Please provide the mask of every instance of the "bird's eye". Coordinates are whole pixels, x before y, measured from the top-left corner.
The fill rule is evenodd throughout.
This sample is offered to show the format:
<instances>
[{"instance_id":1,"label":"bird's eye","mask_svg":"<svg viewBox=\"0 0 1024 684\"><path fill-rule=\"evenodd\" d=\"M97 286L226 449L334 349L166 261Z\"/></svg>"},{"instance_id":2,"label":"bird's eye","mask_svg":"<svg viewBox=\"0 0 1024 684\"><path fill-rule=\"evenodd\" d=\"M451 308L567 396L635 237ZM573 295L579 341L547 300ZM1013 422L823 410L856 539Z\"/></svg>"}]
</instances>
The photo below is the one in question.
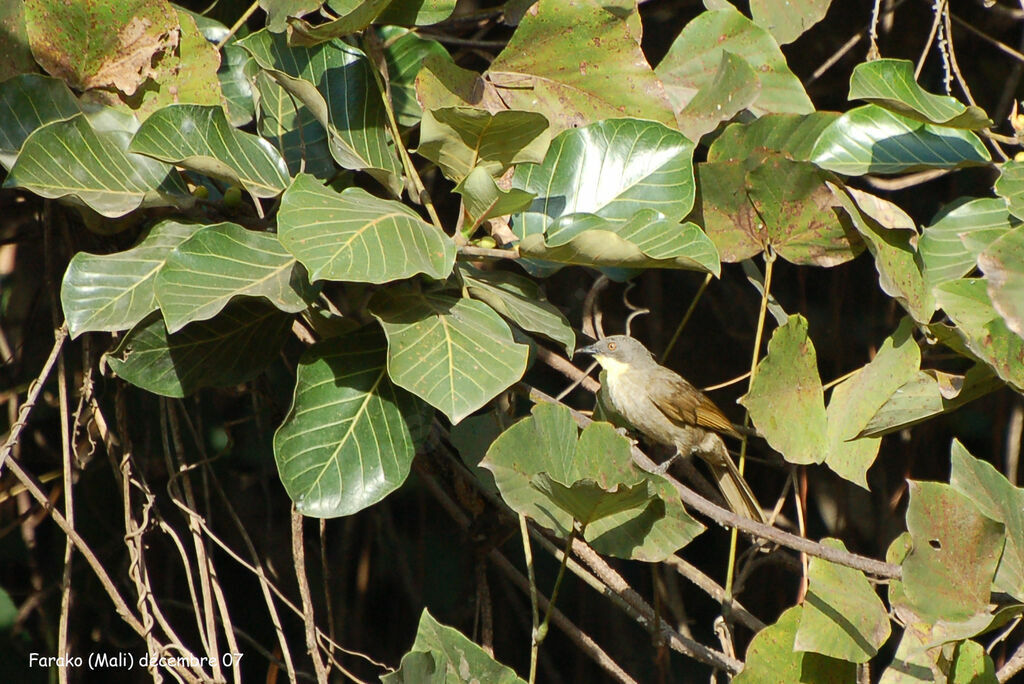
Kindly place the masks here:
<instances>
[{"instance_id":1,"label":"bird's eye","mask_svg":"<svg viewBox=\"0 0 1024 684\"><path fill-rule=\"evenodd\" d=\"M617 344L614 342L610 342L606 345L609 351L613 351L617 348Z\"/></svg>"}]
</instances>

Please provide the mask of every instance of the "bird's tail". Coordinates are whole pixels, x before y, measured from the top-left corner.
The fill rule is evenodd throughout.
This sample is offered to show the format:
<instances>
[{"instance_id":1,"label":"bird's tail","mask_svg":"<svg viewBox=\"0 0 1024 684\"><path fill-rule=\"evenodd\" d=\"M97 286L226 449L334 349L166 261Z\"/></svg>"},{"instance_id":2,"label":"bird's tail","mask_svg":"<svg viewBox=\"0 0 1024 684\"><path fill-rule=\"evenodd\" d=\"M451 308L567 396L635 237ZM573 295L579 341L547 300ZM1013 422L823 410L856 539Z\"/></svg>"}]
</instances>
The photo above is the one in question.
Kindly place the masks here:
<instances>
[{"instance_id":1,"label":"bird's tail","mask_svg":"<svg viewBox=\"0 0 1024 684\"><path fill-rule=\"evenodd\" d=\"M758 522L767 523L765 516L755 496L747 483L730 457L727 455L723 458L708 462L718 487L731 510L740 515L744 515Z\"/></svg>"}]
</instances>

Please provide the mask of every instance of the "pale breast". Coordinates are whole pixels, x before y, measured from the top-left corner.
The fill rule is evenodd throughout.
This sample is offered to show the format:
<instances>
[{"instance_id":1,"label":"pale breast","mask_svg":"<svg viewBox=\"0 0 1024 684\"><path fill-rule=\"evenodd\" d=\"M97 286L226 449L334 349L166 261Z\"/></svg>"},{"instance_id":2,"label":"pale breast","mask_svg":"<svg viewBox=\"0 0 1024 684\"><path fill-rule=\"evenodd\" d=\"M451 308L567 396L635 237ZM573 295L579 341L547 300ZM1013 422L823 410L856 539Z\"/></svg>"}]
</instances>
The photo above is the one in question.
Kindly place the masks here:
<instances>
[{"instance_id":1,"label":"pale breast","mask_svg":"<svg viewBox=\"0 0 1024 684\"><path fill-rule=\"evenodd\" d=\"M607 377L607 395L614 408L639 431L655 442L676 447L685 455L690 453L695 445L703 438L707 431L699 427L676 425L648 398L648 392L644 380L645 374L628 372L617 373L615 377Z\"/></svg>"}]
</instances>

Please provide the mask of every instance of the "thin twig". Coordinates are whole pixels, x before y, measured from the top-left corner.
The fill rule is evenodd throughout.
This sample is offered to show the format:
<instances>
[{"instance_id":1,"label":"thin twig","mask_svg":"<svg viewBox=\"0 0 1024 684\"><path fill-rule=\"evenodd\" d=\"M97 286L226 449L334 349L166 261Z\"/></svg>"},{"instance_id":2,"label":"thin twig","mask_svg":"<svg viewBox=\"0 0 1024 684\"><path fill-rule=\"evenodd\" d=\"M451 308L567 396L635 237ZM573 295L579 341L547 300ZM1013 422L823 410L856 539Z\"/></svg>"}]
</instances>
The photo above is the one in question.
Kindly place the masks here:
<instances>
[{"instance_id":1,"label":"thin twig","mask_svg":"<svg viewBox=\"0 0 1024 684\"><path fill-rule=\"evenodd\" d=\"M291 511L291 528L293 561L302 605L307 651L312 659L319 684L327 684L327 673L326 668L321 658L316 638L316 623L305 564L303 537L303 516L295 509L293 504Z\"/></svg>"}]
</instances>

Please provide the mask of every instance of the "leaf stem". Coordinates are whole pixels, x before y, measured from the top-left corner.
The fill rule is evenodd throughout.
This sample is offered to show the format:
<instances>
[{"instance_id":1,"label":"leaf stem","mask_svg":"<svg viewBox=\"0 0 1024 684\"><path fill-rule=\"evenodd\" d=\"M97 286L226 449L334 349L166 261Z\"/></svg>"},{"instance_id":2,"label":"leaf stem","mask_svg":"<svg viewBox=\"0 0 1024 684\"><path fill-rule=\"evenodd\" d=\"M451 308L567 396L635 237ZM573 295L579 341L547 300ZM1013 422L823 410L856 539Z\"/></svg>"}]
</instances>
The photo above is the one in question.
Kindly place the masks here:
<instances>
[{"instance_id":1,"label":"leaf stem","mask_svg":"<svg viewBox=\"0 0 1024 684\"><path fill-rule=\"evenodd\" d=\"M537 590L532 551L526 517L520 513L519 520L528 578L532 620L529 683L534 684L536 675L537 662L540 642L538 638L539 630L539 615Z\"/></svg>"}]
</instances>

